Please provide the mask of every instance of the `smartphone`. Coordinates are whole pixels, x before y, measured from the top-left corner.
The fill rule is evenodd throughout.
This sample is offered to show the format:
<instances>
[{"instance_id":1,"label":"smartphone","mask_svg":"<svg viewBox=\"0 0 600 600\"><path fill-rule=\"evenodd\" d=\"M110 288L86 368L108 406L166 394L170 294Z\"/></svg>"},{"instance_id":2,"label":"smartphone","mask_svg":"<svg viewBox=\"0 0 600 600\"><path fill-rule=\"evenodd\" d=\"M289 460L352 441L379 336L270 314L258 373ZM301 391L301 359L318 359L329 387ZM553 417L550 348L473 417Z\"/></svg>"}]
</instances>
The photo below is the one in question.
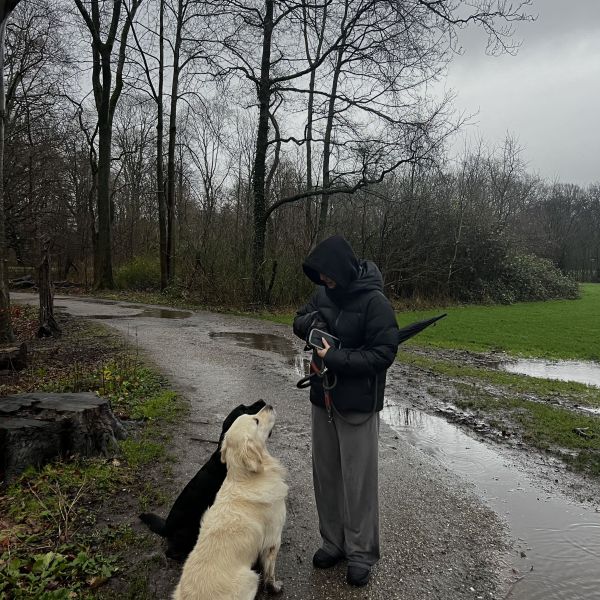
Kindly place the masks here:
<instances>
[{"instance_id":1,"label":"smartphone","mask_svg":"<svg viewBox=\"0 0 600 600\"><path fill-rule=\"evenodd\" d=\"M340 339L324 331L317 329L312 329L309 334L308 343L311 347L319 349L323 349L324 347L322 339L324 338L332 348L340 348Z\"/></svg>"}]
</instances>

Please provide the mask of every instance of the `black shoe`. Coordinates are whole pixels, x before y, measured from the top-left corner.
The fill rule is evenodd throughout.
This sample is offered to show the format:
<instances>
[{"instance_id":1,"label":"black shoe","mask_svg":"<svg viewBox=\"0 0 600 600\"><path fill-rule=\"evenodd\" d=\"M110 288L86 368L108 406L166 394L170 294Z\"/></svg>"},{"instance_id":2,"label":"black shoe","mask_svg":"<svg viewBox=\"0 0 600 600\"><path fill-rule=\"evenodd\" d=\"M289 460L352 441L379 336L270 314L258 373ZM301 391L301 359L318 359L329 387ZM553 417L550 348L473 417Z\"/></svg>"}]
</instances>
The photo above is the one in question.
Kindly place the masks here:
<instances>
[{"instance_id":1,"label":"black shoe","mask_svg":"<svg viewBox=\"0 0 600 600\"><path fill-rule=\"evenodd\" d=\"M342 558L338 556L332 556L322 549L316 551L313 557L313 566L320 569L325 569L330 568L336 565Z\"/></svg>"},{"instance_id":2,"label":"black shoe","mask_svg":"<svg viewBox=\"0 0 600 600\"><path fill-rule=\"evenodd\" d=\"M347 573L347 582L351 585L359 587L364 586L369 582L370 570L367 568L356 566L348 566Z\"/></svg>"}]
</instances>

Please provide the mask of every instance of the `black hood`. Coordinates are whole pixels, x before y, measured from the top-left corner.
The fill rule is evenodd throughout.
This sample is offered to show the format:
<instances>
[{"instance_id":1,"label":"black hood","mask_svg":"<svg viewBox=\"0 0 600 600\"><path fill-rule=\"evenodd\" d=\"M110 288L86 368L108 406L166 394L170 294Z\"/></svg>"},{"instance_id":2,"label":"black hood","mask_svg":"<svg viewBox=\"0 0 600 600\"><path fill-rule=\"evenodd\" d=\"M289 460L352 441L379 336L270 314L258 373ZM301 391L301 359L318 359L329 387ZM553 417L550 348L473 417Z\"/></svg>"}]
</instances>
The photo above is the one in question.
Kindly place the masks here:
<instances>
[{"instance_id":1,"label":"black hood","mask_svg":"<svg viewBox=\"0 0 600 600\"><path fill-rule=\"evenodd\" d=\"M359 262L350 244L340 235L334 235L319 243L308 256L303 264L303 269L306 275L317 285L324 285L319 276L321 273L334 280L339 288L346 289L357 279L359 271Z\"/></svg>"}]
</instances>

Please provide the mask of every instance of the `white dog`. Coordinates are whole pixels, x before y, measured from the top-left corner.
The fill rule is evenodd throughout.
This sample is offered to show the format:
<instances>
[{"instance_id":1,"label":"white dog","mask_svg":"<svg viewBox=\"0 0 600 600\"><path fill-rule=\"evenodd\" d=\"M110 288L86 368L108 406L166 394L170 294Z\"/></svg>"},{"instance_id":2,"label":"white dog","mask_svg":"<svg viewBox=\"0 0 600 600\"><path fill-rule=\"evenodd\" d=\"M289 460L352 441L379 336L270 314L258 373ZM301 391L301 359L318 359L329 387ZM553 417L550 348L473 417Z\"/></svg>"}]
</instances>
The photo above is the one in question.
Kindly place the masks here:
<instances>
[{"instance_id":1,"label":"white dog","mask_svg":"<svg viewBox=\"0 0 600 600\"><path fill-rule=\"evenodd\" d=\"M227 476L216 497L214 504L204 514L197 543L185 562L180 580L173 596L173 600L253 600L258 590L259 576L251 567L259 560L262 569L265 586L272 592L280 592L283 584L275 579L275 562L280 547L282 531L286 516L285 500L288 488L284 480L285 468L266 450L266 443L275 422L275 410L268 405L255 415L243 415L237 418L224 437L220 459L227 464Z\"/></svg>"}]
</instances>

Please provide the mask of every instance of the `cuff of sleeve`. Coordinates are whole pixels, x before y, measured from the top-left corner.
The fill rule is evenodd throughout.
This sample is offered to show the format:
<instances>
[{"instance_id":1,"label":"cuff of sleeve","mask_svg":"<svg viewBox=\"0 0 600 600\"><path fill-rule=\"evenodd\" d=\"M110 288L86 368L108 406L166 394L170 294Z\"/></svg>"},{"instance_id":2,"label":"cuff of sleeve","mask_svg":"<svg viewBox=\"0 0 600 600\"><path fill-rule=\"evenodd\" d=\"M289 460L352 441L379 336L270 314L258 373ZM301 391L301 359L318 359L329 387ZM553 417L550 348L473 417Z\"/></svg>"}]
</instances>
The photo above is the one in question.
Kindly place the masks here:
<instances>
[{"instance_id":1,"label":"cuff of sleeve","mask_svg":"<svg viewBox=\"0 0 600 600\"><path fill-rule=\"evenodd\" d=\"M334 348L330 348L325 355L324 359L324 363L327 368L333 370L331 371L336 371L336 363L339 363L339 350Z\"/></svg>"}]
</instances>

